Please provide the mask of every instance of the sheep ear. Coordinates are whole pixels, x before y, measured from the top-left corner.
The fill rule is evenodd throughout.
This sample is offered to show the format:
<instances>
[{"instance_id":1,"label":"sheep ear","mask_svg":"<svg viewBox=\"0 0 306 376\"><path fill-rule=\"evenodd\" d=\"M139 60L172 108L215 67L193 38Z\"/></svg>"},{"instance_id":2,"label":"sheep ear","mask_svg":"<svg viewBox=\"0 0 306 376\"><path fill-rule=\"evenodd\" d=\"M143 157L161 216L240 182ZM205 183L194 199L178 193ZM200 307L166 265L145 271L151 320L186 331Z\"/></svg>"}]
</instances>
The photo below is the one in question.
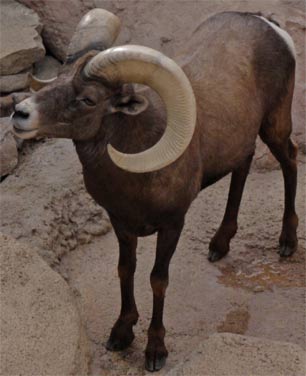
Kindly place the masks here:
<instances>
[{"instance_id":1,"label":"sheep ear","mask_svg":"<svg viewBox=\"0 0 306 376\"><path fill-rule=\"evenodd\" d=\"M122 95L112 98L112 99L108 105L108 113L115 113L120 112L124 113L128 115L134 116L139 114L147 109L149 103L147 99L142 95L136 94L129 94L122 96Z\"/></svg>"}]
</instances>

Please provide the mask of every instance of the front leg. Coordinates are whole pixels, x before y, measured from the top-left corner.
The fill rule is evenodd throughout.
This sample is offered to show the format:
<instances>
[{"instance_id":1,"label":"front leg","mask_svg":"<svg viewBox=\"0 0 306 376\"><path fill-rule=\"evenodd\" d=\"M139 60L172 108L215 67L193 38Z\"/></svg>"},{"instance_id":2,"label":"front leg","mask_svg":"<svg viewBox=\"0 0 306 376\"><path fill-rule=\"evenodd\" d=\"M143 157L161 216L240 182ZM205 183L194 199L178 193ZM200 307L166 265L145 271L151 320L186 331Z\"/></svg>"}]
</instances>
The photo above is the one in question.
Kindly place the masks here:
<instances>
[{"instance_id":1,"label":"front leg","mask_svg":"<svg viewBox=\"0 0 306 376\"><path fill-rule=\"evenodd\" d=\"M124 349L130 345L134 338L133 327L137 322L139 317L134 297L134 274L136 267L136 257L137 237L131 235L119 230L115 227L113 221L112 223L119 242L119 250L120 252L118 268L118 272L120 280L121 294L121 311L118 319L113 327L108 341L106 345L106 348L111 351L119 351Z\"/></svg>"},{"instance_id":2,"label":"front leg","mask_svg":"<svg viewBox=\"0 0 306 376\"><path fill-rule=\"evenodd\" d=\"M165 330L163 323L163 313L165 293L168 284L169 264L172 256L176 248L184 223L184 218L174 224L168 226L162 229L158 232L156 258L154 266L150 276L150 280L153 292L153 313L152 318L148 332L148 341L145 353L146 360L145 364L148 371L158 371L164 366L168 352L164 344Z\"/></svg>"}]
</instances>

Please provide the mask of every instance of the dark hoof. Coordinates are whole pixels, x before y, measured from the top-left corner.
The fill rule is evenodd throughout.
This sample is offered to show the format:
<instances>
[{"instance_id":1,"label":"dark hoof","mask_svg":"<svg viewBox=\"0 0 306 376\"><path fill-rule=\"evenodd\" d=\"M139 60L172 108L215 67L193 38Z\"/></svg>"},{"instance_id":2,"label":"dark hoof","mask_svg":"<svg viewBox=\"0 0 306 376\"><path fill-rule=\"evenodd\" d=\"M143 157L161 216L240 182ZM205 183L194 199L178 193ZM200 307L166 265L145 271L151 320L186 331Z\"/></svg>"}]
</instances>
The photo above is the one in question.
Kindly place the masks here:
<instances>
[{"instance_id":1,"label":"dark hoof","mask_svg":"<svg viewBox=\"0 0 306 376\"><path fill-rule=\"evenodd\" d=\"M282 233L279 240L279 250L278 252L281 257L290 257L297 249L298 242L297 238L295 234L290 236L287 235L287 236Z\"/></svg>"},{"instance_id":2,"label":"dark hoof","mask_svg":"<svg viewBox=\"0 0 306 376\"><path fill-rule=\"evenodd\" d=\"M110 337L106 344L106 349L113 352L117 351L121 351L125 349L130 346L130 345L133 341L135 337L133 332L131 329L130 333L119 336L119 335L112 332Z\"/></svg>"},{"instance_id":3,"label":"dark hoof","mask_svg":"<svg viewBox=\"0 0 306 376\"><path fill-rule=\"evenodd\" d=\"M163 354L159 354L155 353L154 354L150 354L146 355L145 366L146 370L152 372L158 371L162 368L163 368L166 363L166 360L167 356Z\"/></svg>"},{"instance_id":4,"label":"dark hoof","mask_svg":"<svg viewBox=\"0 0 306 376\"><path fill-rule=\"evenodd\" d=\"M215 262L221 259L226 256L227 252L225 253L218 252L213 250L210 250L208 256L208 260L211 262Z\"/></svg>"},{"instance_id":5,"label":"dark hoof","mask_svg":"<svg viewBox=\"0 0 306 376\"><path fill-rule=\"evenodd\" d=\"M279 250L278 252L281 257L289 257L296 251L297 247L295 246L296 247L291 247L287 245L280 245Z\"/></svg>"},{"instance_id":6,"label":"dark hoof","mask_svg":"<svg viewBox=\"0 0 306 376\"><path fill-rule=\"evenodd\" d=\"M209 247L208 260L211 262L215 262L221 259L226 256L230 249L229 242L230 244L230 239L223 237L217 236L218 232L212 239L209 245Z\"/></svg>"}]
</instances>

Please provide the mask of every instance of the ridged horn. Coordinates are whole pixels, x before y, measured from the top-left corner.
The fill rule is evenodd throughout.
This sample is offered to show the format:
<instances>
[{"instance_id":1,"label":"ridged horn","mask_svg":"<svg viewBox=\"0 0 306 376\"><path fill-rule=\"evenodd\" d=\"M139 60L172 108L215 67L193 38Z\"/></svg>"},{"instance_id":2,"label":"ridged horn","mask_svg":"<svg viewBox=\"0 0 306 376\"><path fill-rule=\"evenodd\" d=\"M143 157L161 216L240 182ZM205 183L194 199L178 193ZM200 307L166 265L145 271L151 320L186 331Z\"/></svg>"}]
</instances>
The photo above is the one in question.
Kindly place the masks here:
<instances>
[{"instance_id":1,"label":"ridged horn","mask_svg":"<svg viewBox=\"0 0 306 376\"><path fill-rule=\"evenodd\" d=\"M141 173L158 170L170 164L179 158L187 148L193 136L196 122L196 103L192 87L184 72L174 61L157 51L147 47L132 45L126 45L109 49L98 54L89 61L84 68L84 75L92 79L101 78L111 83L137 83L147 85L157 92L164 101L167 112L167 127L161 139L152 147L142 152L134 154L121 153L108 144L108 152L113 162L119 167L130 172Z\"/></svg>"},{"instance_id":2,"label":"ridged horn","mask_svg":"<svg viewBox=\"0 0 306 376\"><path fill-rule=\"evenodd\" d=\"M57 77L54 77L50 79L47 79L43 80L36 77L30 73L29 76L29 86L31 90L35 92L38 91L44 87L48 85L57 79Z\"/></svg>"},{"instance_id":3,"label":"ridged horn","mask_svg":"<svg viewBox=\"0 0 306 376\"><path fill-rule=\"evenodd\" d=\"M66 62L68 64L74 61L87 52L91 50L97 50L102 51L111 47L118 35L120 30L120 19L115 15L103 9L97 9L99 8L91 10L83 16L78 25L72 38L67 51Z\"/></svg>"}]
</instances>

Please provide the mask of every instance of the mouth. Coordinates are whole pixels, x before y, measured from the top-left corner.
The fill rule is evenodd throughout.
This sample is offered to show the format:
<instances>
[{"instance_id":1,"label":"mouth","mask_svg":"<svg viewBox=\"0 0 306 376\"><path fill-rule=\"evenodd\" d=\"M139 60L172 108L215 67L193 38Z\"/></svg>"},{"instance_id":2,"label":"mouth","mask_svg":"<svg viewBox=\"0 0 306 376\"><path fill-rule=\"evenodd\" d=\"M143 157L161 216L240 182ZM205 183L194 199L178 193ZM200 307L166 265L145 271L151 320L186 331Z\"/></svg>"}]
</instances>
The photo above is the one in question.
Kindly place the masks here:
<instances>
[{"instance_id":1,"label":"mouth","mask_svg":"<svg viewBox=\"0 0 306 376\"><path fill-rule=\"evenodd\" d=\"M37 128L28 130L21 129L19 128L15 125L13 125L13 131L14 135L18 137L18 138L25 139L29 139L33 138L37 135L38 131L38 129Z\"/></svg>"},{"instance_id":2,"label":"mouth","mask_svg":"<svg viewBox=\"0 0 306 376\"><path fill-rule=\"evenodd\" d=\"M38 128L26 129L22 128L21 125L16 122L13 117L14 113L11 116L11 121L13 134L17 137L23 139L29 139L33 138L37 135L38 131Z\"/></svg>"}]
</instances>

